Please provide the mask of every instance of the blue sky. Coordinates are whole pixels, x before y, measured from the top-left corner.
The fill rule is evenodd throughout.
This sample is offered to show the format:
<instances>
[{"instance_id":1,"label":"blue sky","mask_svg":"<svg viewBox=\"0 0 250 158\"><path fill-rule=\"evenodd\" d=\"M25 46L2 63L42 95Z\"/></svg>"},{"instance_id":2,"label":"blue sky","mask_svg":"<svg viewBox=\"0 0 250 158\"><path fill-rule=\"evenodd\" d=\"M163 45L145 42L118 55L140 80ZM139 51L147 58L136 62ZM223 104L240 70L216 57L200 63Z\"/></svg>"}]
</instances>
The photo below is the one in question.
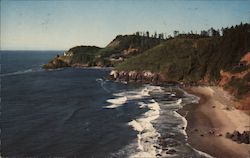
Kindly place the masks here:
<instances>
[{"instance_id":1,"label":"blue sky","mask_svg":"<svg viewBox=\"0 0 250 158\"><path fill-rule=\"evenodd\" d=\"M208 29L212 27L217 29L223 27L249 22L250 22L250 0L206 1L196 1L152 0L78 0L73 1L61 0L48 1L48 0L7 1L1 0L1 50L9 49L16 50L65 50L77 45L96 45L101 47L105 46L119 34L131 34L137 31L162 32L170 34L175 30L189 32L187 31L199 32L204 29Z\"/></svg>"}]
</instances>

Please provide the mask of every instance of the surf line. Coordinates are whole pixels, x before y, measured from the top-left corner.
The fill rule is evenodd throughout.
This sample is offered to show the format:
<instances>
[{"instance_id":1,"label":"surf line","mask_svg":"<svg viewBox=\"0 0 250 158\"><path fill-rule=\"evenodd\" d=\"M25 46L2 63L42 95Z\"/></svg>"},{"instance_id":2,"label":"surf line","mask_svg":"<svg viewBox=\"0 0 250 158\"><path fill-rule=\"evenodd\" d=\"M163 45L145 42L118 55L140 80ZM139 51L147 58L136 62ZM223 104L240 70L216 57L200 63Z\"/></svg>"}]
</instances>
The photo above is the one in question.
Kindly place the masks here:
<instances>
[{"instance_id":1,"label":"surf line","mask_svg":"<svg viewBox=\"0 0 250 158\"><path fill-rule=\"evenodd\" d=\"M157 141L160 136L160 135L153 126L152 121L156 120L160 115L160 107L158 103L154 100L153 99L149 101L153 102L146 105L149 109L141 118L134 120L133 120L127 124L135 128L133 129L139 132L137 135L138 152L135 154L130 156L133 157L154 157L159 153L161 152L161 149L156 149L155 146L157 145Z\"/></svg>"}]
</instances>

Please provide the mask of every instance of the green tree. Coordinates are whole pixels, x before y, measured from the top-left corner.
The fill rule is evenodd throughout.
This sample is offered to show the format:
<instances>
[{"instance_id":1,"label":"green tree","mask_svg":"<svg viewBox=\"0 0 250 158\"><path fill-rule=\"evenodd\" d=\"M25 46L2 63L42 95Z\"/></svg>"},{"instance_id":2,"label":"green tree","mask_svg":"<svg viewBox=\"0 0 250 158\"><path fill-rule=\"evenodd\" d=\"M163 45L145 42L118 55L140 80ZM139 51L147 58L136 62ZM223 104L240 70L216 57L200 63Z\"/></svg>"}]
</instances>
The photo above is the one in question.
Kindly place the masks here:
<instances>
[{"instance_id":1,"label":"green tree","mask_svg":"<svg viewBox=\"0 0 250 158\"><path fill-rule=\"evenodd\" d=\"M175 37L179 35L179 31L175 30L173 31L174 37Z\"/></svg>"}]
</instances>

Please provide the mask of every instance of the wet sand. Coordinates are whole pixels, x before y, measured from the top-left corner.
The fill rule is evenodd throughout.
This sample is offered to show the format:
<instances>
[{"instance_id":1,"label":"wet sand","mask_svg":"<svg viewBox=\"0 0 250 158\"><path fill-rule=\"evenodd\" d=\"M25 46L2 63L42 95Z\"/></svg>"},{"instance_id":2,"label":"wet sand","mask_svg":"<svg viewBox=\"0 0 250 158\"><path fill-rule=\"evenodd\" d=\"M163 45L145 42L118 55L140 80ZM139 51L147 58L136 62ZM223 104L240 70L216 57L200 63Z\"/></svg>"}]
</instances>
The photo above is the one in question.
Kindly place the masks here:
<instances>
[{"instance_id":1,"label":"wet sand","mask_svg":"<svg viewBox=\"0 0 250 158\"><path fill-rule=\"evenodd\" d=\"M192 147L199 150L209 154L214 157L227 158L243 158L250 157L250 144L239 144L229 139L225 138L226 132L233 132L235 129L241 132L245 130L250 130L250 116L243 112L239 110L234 109L233 106L234 102L232 96L231 96L220 88L214 87L191 87L185 89L188 93L193 94L200 97L200 100L198 104L187 105L178 112L183 115L187 113L186 118L188 122L187 129L188 141Z\"/></svg>"}]
</instances>

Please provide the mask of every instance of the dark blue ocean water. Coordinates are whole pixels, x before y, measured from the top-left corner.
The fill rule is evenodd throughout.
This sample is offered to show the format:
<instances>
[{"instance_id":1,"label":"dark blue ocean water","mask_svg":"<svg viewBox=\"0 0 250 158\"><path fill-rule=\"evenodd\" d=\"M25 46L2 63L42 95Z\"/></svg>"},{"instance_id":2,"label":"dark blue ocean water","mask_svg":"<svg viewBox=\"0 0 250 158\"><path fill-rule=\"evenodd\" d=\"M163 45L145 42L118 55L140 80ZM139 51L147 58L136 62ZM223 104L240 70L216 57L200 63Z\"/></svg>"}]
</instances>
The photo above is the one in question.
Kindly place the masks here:
<instances>
[{"instance_id":1,"label":"dark blue ocean water","mask_svg":"<svg viewBox=\"0 0 250 158\"><path fill-rule=\"evenodd\" d=\"M80 157L98 157L109 156L131 142L136 136L136 132L126 124L131 120L144 111L138 111L135 106L127 106L117 109L107 109L103 107L109 104L105 100L112 98L112 94L126 89L131 89L136 88L117 83L105 82L101 79L108 74L109 70L105 69L76 69L68 68L50 71L41 70L41 65L45 63L55 55L63 52L1 52L1 112L1 143L1 154L4 156L58 156L71 157L75 156Z\"/></svg>"},{"instance_id":2,"label":"dark blue ocean water","mask_svg":"<svg viewBox=\"0 0 250 158\"><path fill-rule=\"evenodd\" d=\"M109 81L104 78L110 73L110 69L83 68L66 68L54 70L44 70L40 67L46 63L57 54L64 53L60 51L1 51L1 114L0 119L1 127L1 156L10 157L75 157L79 158L86 157L123 157L136 156L145 157L147 154L154 158L158 153L163 156L178 157L201 157L201 153L192 148L187 142L187 138L185 132L186 120L175 112L185 105L197 101L197 97L185 93L177 87L160 87L147 85L129 84L125 84ZM164 139L167 144L167 149L163 149L159 144L159 138ZM170 149L175 149L176 153L170 156L165 152Z\"/></svg>"}]
</instances>

